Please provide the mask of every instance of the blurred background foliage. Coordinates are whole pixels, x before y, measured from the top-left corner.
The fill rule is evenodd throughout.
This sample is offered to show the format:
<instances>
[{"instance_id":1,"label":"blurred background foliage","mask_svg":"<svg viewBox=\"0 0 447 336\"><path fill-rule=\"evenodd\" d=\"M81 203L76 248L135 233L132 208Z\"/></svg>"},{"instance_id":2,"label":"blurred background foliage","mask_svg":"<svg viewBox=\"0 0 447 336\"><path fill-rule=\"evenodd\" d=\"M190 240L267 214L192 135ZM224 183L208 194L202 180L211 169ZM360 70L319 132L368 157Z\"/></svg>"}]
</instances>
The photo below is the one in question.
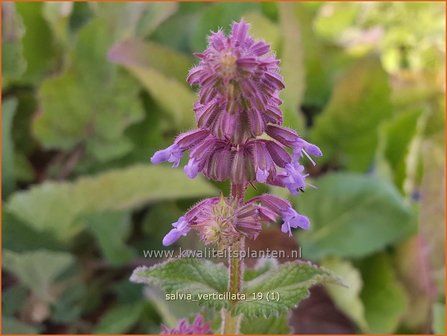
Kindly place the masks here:
<instances>
[{"instance_id":1,"label":"blurred background foliage","mask_svg":"<svg viewBox=\"0 0 447 336\"><path fill-rule=\"evenodd\" d=\"M168 303L156 288L143 288L127 280L134 267L158 261L143 258L143 249L162 249L161 240L172 222L199 198L228 190L227 183L212 184L201 178L190 182L180 169L149 165L148 158L155 150L169 145L176 134L193 127L192 105L196 95L184 79L195 61L191 53L203 50L208 33L243 17L251 24L253 35L269 42L278 53L287 88L282 93L285 123L321 147L325 155L310 171L313 184L319 188L291 198L299 210L311 218L312 230L297 234L294 240L278 234L278 228L270 229L255 242L257 246L282 248L299 243L304 257L327 267L344 277L350 288L318 288L289 316L289 323L298 333L445 333L445 193L445 5L441 3L369 2L331 3L84 3L80 2L20 3L2 2L2 139L3 333L158 333L160 322L172 326L178 318L192 316L200 309L189 302ZM285 316L273 321L259 321L241 326L246 333L284 333ZM178 242L188 247L200 245L193 236ZM250 196L267 191L263 186L249 189Z\"/></svg>"}]
</instances>

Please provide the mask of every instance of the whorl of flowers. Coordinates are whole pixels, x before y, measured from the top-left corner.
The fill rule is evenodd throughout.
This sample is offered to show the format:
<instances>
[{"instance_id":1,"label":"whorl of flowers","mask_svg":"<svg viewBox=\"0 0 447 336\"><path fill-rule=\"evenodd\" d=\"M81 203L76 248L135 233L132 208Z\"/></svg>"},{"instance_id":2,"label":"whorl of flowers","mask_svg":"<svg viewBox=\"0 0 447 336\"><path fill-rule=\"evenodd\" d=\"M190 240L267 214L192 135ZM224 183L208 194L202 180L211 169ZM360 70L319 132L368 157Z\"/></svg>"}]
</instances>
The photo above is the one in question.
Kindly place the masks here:
<instances>
[{"instance_id":1,"label":"whorl of flowers","mask_svg":"<svg viewBox=\"0 0 447 336\"><path fill-rule=\"evenodd\" d=\"M304 166L297 161L305 155L314 164L309 155L322 156L318 147L305 141L293 130L282 126L283 120L280 105L279 91L285 87L279 71L279 62L265 42L252 39L248 34L249 25L242 21L232 24L231 33L228 37L220 30L210 35L207 50L196 55L200 60L199 64L191 69L188 76L188 82L199 87L198 99L194 106L198 128L179 135L171 146L155 153L151 159L152 163L171 162L175 168L179 165L185 151L189 151L189 162L183 167L187 176L194 179L200 172L210 180L221 181L230 180L232 184L244 190L249 183L259 182L287 188L294 196L306 188ZM291 228L309 228L308 218L294 211L289 202L278 197L266 194L245 202L234 201L232 197L206 199L195 206L176 222L163 241L163 245L169 245L193 229L197 230L205 243L229 244L243 236L253 239L260 233L262 223L274 223L280 216L283 220L282 231L291 235Z\"/></svg>"}]
</instances>

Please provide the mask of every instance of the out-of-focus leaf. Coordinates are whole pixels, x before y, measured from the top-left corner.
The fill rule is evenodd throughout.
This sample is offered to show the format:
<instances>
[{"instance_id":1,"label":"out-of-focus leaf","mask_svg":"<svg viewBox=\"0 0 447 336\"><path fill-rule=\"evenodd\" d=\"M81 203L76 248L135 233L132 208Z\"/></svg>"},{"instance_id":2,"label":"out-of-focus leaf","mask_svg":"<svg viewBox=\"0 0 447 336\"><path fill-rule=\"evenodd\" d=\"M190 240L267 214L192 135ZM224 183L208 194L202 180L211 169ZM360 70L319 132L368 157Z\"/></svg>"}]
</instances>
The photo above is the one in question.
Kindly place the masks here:
<instances>
[{"instance_id":1,"label":"out-of-focus leaf","mask_svg":"<svg viewBox=\"0 0 447 336\"><path fill-rule=\"evenodd\" d=\"M80 317L82 313L83 301L87 295L85 284L78 283L68 287L58 298L56 302L54 303L52 312L51 319L57 323L68 323L77 321Z\"/></svg>"},{"instance_id":2,"label":"out-of-focus leaf","mask_svg":"<svg viewBox=\"0 0 447 336\"><path fill-rule=\"evenodd\" d=\"M414 216L411 208L405 204L403 199L395 188L389 183L371 175L362 175L350 173L337 173L327 175L315 181L318 190L308 190L297 199L297 203L301 212L310 218L312 224L310 230L302 233L299 238L304 257L313 260L319 260L327 256L350 257L362 257L379 250L407 236L415 230Z\"/></svg>"},{"instance_id":3,"label":"out-of-focus leaf","mask_svg":"<svg viewBox=\"0 0 447 336\"><path fill-rule=\"evenodd\" d=\"M2 296L2 312L3 316L13 316L18 310L22 308L28 296L28 290L23 286L19 285L15 285L4 289Z\"/></svg>"},{"instance_id":4,"label":"out-of-focus leaf","mask_svg":"<svg viewBox=\"0 0 447 336\"><path fill-rule=\"evenodd\" d=\"M19 253L5 250L3 256L3 262L2 267L14 274L20 281L24 285L33 291L33 293L44 301L51 302L55 299L49 291L50 286L63 271L73 264L73 258L69 253L43 250L34 251Z\"/></svg>"},{"instance_id":5,"label":"out-of-focus leaf","mask_svg":"<svg viewBox=\"0 0 447 336\"><path fill-rule=\"evenodd\" d=\"M203 295L222 293L226 291L228 279L227 268L222 264L217 264L205 259L199 259L183 258L181 259L171 259L163 263L155 265L151 267L139 267L135 269L130 279L134 282L152 285L158 285L162 287L167 294L184 294L184 300L197 302L204 305L218 309L228 306L228 301L224 300L213 299ZM186 295L191 295L189 300Z\"/></svg>"},{"instance_id":6,"label":"out-of-focus leaf","mask_svg":"<svg viewBox=\"0 0 447 336\"><path fill-rule=\"evenodd\" d=\"M14 146L11 133L12 133L12 124L14 116L16 111L17 105L17 100L13 98L2 102L2 194L3 198L7 198L7 197L15 188L14 159Z\"/></svg>"},{"instance_id":7,"label":"out-of-focus leaf","mask_svg":"<svg viewBox=\"0 0 447 336\"><path fill-rule=\"evenodd\" d=\"M119 305L112 308L104 314L98 324L94 329L94 332L98 334L120 334L127 333L133 325L135 325L139 319L142 313L145 305L141 302L135 304Z\"/></svg>"},{"instance_id":8,"label":"out-of-focus leaf","mask_svg":"<svg viewBox=\"0 0 447 336\"><path fill-rule=\"evenodd\" d=\"M20 220L6 210L3 210L2 221L2 248L15 252L31 251L40 249L44 246L47 250L58 251L62 251L67 248L57 240L52 232L44 231L38 231L29 225Z\"/></svg>"},{"instance_id":9,"label":"out-of-focus leaf","mask_svg":"<svg viewBox=\"0 0 447 336\"><path fill-rule=\"evenodd\" d=\"M416 135L418 121L421 114L421 110L412 110L414 111L403 112L384 124L380 132L378 154L378 163L379 171L382 171L385 176L389 176L398 188L402 190L404 181L407 174L407 160L411 145L411 142Z\"/></svg>"},{"instance_id":10,"label":"out-of-focus leaf","mask_svg":"<svg viewBox=\"0 0 447 336\"><path fill-rule=\"evenodd\" d=\"M243 14L243 18L250 26L250 35L257 39L264 40L270 45L272 50L276 51L279 45L280 39L280 31L278 26L267 18L261 14L257 11L254 11Z\"/></svg>"},{"instance_id":11,"label":"out-of-focus leaf","mask_svg":"<svg viewBox=\"0 0 447 336\"><path fill-rule=\"evenodd\" d=\"M215 193L214 188L204 181L199 179L192 182L185 177L183 172L165 167L149 166L134 166L124 169L110 171L94 177L84 177L70 183L60 183L48 182L35 187L27 191L15 193L7 204L7 208L18 218L40 231L49 230L62 239L72 237L82 229L85 223L79 219L84 215L109 211L123 210L135 208L151 202L174 199L198 197Z\"/></svg>"},{"instance_id":12,"label":"out-of-focus leaf","mask_svg":"<svg viewBox=\"0 0 447 336\"><path fill-rule=\"evenodd\" d=\"M431 268L429 257L430 252L430 241L424 238L422 235L418 234L397 246L395 258L394 262L396 266L396 270L397 274L408 294L409 305L401 323L406 327L416 331L423 332L429 323L432 305L435 301L437 297L437 292L435 280L435 274Z\"/></svg>"},{"instance_id":13,"label":"out-of-focus leaf","mask_svg":"<svg viewBox=\"0 0 447 336\"><path fill-rule=\"evenodd\" d=\"M196 98L194 93L185 85L178 81L179 73L182 73L183 81L185 81L188 69L185 65L189 63L185 57L177 54L174 52L154 44L147 44L134 40L128 40L117 44L109 51L108 57L113 62L125 66L142 84L146 88L153 98L166 112L170 114L178 126L182 128L191 127L193 120L191 117L193 104ZM177 64L173 69L172 64ZM153 49L156 53L151 53ZM169 75L164 73L169 72Z\"/></svg>"},{"instance_id":14,"label":"out-of-focus leaf","mask_svg":"<svg viewBox=\"0 0 447 336\"><path fill-rule=\"evenodd\" d=\"M69 30L70 16L72 12L73 8L73 2L45 2L43 6L42 12L45 19L47 20L48 24L51 28L55 38L63 45L68 48L69 38Z\"/></svg>"},{"instance_id":15,"label":"out-of-focus leaf","mask_svg":"<svg viewBox=\"0 0 447 336\"><path fill-rule=\"evenodd\" d=\"M285 87L281 94L283 101L284 123L289 127L300 130L304 127L300 108L305 88L305 73L303 55L303 46L301 42L301 31L296 17L294 14L295 4L291 3L278 3L280 18L280 30L283 37L281 55L281 71L284 77Z\"/></svg>"},{"instance_id":16,"label":"out-of-focus leaf","mask_svg":"<svg viewBox=\"0 0 447 336\"><path fill-rule=\"evenodd\" d=\"M351 170L358 171L365 171L371 166L378 141L378 127L383 120L391 116L392 108L390 101L390 92L387 75L381 67L380 62L374 58L366 58L354 64L337 82L330 101L322 114L317 117L315 125L311 132L311 139L320 146L327 160L335 160Z\"/></svg>"},{"instance_id":17,"label":"out-of-focus leaf","mask_svg":"<svg viewBox=\"0 0 447 336\"><path fill-rule=\"evenodd\" d=\"M367 324L365 319L363 303L360 298L360 294L363 284L360 272L348 261L335 258L328 258L321 263L326 268L341 277L348 287L343 287L330 285L326 285L326 288L329 294L337 306L363 330L367 331Z\"/></svg>"},{"instance_id":18,"label":"out-of-focus leaf","mask_svg":"<svg viewBox=\"0 0 447 336\"><path fill-rule=\"evenodd\" d=\"M355 334L357 331L356 325L336 307L329 296L326 292L324 287L320 286L316 286L310 289L310 296L301 302L290 314L289 323L292 328L294 334Z\"/></svg>"},{"instance_id":19,"label":"out-of-focus leaf","mask_svg":"<svg viewBox=\"0 0 447 336\"><path fill-rule=\"evenodd\" d=\"M105 259L113 265L119 265L130 261L134 255L134 251L124 243L129 234L130 226L130 218L128 213L117 212L119 213L106 213L90 215L86 219L86 225L90 231L92 231L95 236L104 255Z\"/></svg>"},{"instance_id":20,"label":"out-of-focus leaf","mask_svg":"<svg viewBox=\"0 0 447 336\"><path fill-rule=\"evenodd\" d=\"M281 315L268 318L263 317L254 319L242 319L241 330L241 334L257 334L261 335L278 334L289 334L290 330L288 324L288 318L286 313Z\"/></svg>"},{"instance_id":21,"label":"out-of-focus leaf","mask_svg":"<svg viewBox=\"0 0 447 336\"><path fill-rule=\"evenodd\" d=\"M11 80L16 80L22 75L26 68L26 63L23 54L22 38L24 29L21 21L16 12L15 5L13 2L5 2L1 4L2 8L2 41L3 45L2 50L2 87L8 85Z\"/></svg>"},{"instance_id":22,"label":"out-of-focus leaf","mask_svg":"<svg viewBox=\"0 0 447 336\"><path fill-rule=\"evenodd\" d=\"M107 63L106 54L108 49L113 41L113 31L107 25L105 20L95 19L83 27L79 34L73 54L74 61L70 69L57 77L45 80L40 89L39 93L41 100L41 112L34 121L33 130L40 142L48 149L56 149L69 150L80 144L86 145L87 153L100 160L112 159L123 155L131 149L130 142L123 137L124 130L130 125L140 120L144 116L138 98L139 86L134 80L111 64Z\"/></svg>"},{"instance_id":23,"label":"out-of-focus leaf","mask_svg":"<svg viewBox=\"0 0 447 336\"><path fill-rule=\"evenodd\" d=\"M43 9L44 3L37 2L33 3L18 2L15 5L23 20L25 28L25 33L22 40L23 46L23 54L26 60L27 67L23 76L24 80L34 83L41 81L50 71L56 67L58 60L58 51L50 28L43 16Z\"/></svg>"},{"instance_id":24,"label":"out-of-focus leaf","mask_svg":"<svg viewBox=\"0 0 447 336\"><path fill-rule=\"evenodd\" d=\"M259 8L259 4L255 3L240 2L238 3L228 3L222 2L220 3L214 3L203 9L200 13L199 21L195 27L195 29L191 43L194 51L199 52L205 49L207 44L206 36L208 36L212 31L216 31L222 27L227 33L230 26L233 21L239 21L241 17L243 17L245 13L250 12Z\"/></svg>"},{"instance_id":25,"label":"out-of-focus leaf","mask_svg":"<svg viewBox=\"0 0 447 336\"><path fill-rule=\"evenodd\" d=\"M342 34L354 21L359 11L361 4L352 2L345 4L334 2L324 4L320 9L318 16L315 20L314 26L317 33L326 38L336 40L340 39Z\"/></svg>"},{"instance_id":26,"label":"out-of-focus leaf","mask_svg":"<svg viewBox=\"0 0 447 336\"><path fill-rule=\"evenodd\" d=\"M13 317L4 317L3 315L2 320L2 334L6 335L7 334L38 334L39 330L36 328L32 326L26 324Z\"/></svg>"},{"instance_id":27,"label":"out-of-focus leaf","mask_svg":"<svg viewBox=\"0 0 447 336\"><path fill-rule=\"evenodd\" d=\"M398 326L401 319L407 308L408 300L402 285L397 278L391 262L387 255L383 254L379 254L363 260L360 268L364 284L361 294L361 298L365 308L365 315L368 325L368 332L376 334L390 334L394 332Z\"/></svg>"},{"instance_id":28,"label":"out-of-focus leaf","mask_svg":"<svg viewBox=\"0 0 447 336\"><path fill-rule=\"evenodd\" d=\"M145 8L137 24L136 31L136 36L144 37L149 35L163 22L168 18L174 14L178 9L178 3L174 2L156 2L152 3L146 3ZM133 3L134 6L137 3Z\"/></svg>"},{"instance_id":29,"label":"out-of-focus leaf","mask_svg":"<svg viewBox=\"0 0 447 336\"><path fill-rule=\"evenodd\" d=\"M280 313L284 313L295 306L309 295L309 288L315 285L327 283L344 284L339 278L324 268L320 268L310 263L294 261L296 262L288 262L277 266L244 284L244 292L246 296L246 300L238 302L233 309L233 313L238 315L243 314L246 318L278 316Z\"/></svg>"},{"instance_id":30,"label":"out-of-focus leaf","mask_svg":"<svg viewBox=\"0 0 447 336\"><path fill-rule=\"evenodd\" d=\"M433 331L435 334L444 335L446 334L446 309L445 304L437 303L436 303L433 308Z\"/></svg>"}]
</instances>

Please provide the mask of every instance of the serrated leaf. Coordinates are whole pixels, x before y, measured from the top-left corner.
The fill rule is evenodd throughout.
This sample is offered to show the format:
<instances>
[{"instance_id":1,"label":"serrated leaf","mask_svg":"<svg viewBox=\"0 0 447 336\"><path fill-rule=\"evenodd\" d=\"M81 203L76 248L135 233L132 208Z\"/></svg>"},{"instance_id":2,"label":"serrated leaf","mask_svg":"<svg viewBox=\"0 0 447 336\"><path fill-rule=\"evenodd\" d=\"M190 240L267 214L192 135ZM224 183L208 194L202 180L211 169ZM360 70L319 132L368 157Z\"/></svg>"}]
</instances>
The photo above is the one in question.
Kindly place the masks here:
<instances>
[{"instance_id":1,"label":"serrated leaf","mask_svg":"<svg viewBox=\"0 0 447 336\"><path fill-rule=\"evenodd\" d=\"M367 58L357 62L342 75L335 85L331 99L323 112L318 116L310 134L311 140L319 146L325 155L324 160L334 160L351 170L365 172L372 164L378 140L378 127L382 121L390 117L392 112L392 108L390 100L390 91L387 75L381 66L379 60L372 58Z\"/></svg>"},{"instance_id":2,"label":"serrated leaf","mask_svg":"<svg viewBox=\"0 0 447 336\"><path fill-rule=\"evenodd\" d=\"M124 169L114 170L92 177L83 177L73 182L56 183L52 182L47 182L34 187L27 191L18 192L12 195L7 205L7 209L18 218L40 231L47 230L53 232L59 239L69 239L81 230L86 224L80 219L87 214L132 209L151 202L174 199L198 197L215 193L214 188L203 180L190 181L185 177L183 172L166 167L137 165Z\"/></svg>"},{"instance_id":3,"label":"serrated leaf","mask_svg":"<svg viewBox=\"0 0 447 336\"><path fill-rule=\"evenodd\" d=\"M310 230L300 233L299 238L304 258L319 260L327 256L348 257L362 257L381 249L408 236L415 231L415 215L410 206L405 203L402 197L392 184L372 175L363 175L352 173L336 173L326 175L314 182L318 190L308 190L297 199L298 207L302 213L309 217L312 224Z\"/></svg>"},{"instance_id":4,"label":"serrated leaf","mask_svg":"<svg viewBox=\"0 0 447 336\"><path fill-rule=\"evenodd\" d=\"M3 256L2 267L14 274L20 281L24 285L30 289L41 299L48 302L52 302L54 298L49 291L50 286L63 271L73 264L73 259L71 255L67 253L43 250L34 251L19 253L5 250Z\"/></svg>"},{"instance_id":5,"label":"serrated leaf","mask_svg":"<svg viewBox=\"0 0 447 336\"><path fill-rule=\"evenodd\" d=\"M326 290L339 308L356 323L362 330L367 331L367 325L364 313L364 307L360 298L360 294L363 284L360 272L348 261L334 258L330 259L327 259L322 262L322 266L323 266L341 277L348 287L344 287L329 285L326 286Z\"/></svg>"},{"instance_id":6,"label":"serrated leaf","mask_svg":"<svg viewBox=\"0 0 447 336\"><path fill-rule=\"evenodd\" d=\"M362 261L361 269L364 285L361 294L365 309L365 315L368 325L368 332L375 334L392 334L398 326L401 318L407 309L408 301L405 291L402 285L398 280L390 260L386 254L379 254L371 257Z\"/></svg>"},{"instance_id":7,"label":"serrated leaf","mask_svg":"<svg viewBox=\"0 0 447 336\"><path fill-rule=\"evenodd\" d=\"M308 262L295 261L282 264L275 268L244 284L243 291L246 295L246 301L239 301L234 307L232 312L236 315L243 314L246 318L277 316L281 313L285 312L295 306L309 295L309 288L315 285L325 283L335 283L342 284L341 280L330 272Z\"/></svg>"},{"instance_id":8,"label":"serrated leaf","mask_svg":"<svg viewBox=\"0 0 447 336\"><path fill-rule=\"evenodd\" d=\"M228 276L226 267L222 264L216 264L208 260L203 260L186 258L184 259L175 259L150 267L140 267L135 270L130 278L133 282L160 286L165 290L167 294L183 294L192 296L192 301L219 309L227 306L228 301L222 300L215 300L203 297L204 294L214 294L223 293L227 291ZM183 300L188 300L186 295Z\"/></svg>"},{"instance_id":9,"label":"serrated leaf","mask_svg":"<svg viewBox=\"0 0 447 336\"><path fill-rule=\"evenodd\" d=\"M139 87L138 83L122 71L118 71L117 67L107 62L106 55L108 49L113 41L113 32L104 20L97 18L84 26L79 33L77 41L72 54L73 60L71 67L57 77L46 79L42 84L39 91L41 102L41 112L35 119L33 123L33 131L41 143L48 149L70 150L81 144L86 147L86 153L101 161L118 158L131 150L130 142L126 141L123 133L127 127L143 118L143 113L141 105L138 99Z\"/></svg>"},{"instance_id":10,"label":"serrated leaf","mask_svg":"<svg viewBox=\"0 0 447 336\"><path fill-rule=\"evenodd\" d=\"M288 334L290 333L290 329L288 325L288 318L287 314L283 314L278 317L276 316L268 318L264 318L264 317L252 319L243 318L241 325L241 333L248 335L254 334L261 335L269 335L274 334L279 335Z\"/></svg>"}]
</instances>

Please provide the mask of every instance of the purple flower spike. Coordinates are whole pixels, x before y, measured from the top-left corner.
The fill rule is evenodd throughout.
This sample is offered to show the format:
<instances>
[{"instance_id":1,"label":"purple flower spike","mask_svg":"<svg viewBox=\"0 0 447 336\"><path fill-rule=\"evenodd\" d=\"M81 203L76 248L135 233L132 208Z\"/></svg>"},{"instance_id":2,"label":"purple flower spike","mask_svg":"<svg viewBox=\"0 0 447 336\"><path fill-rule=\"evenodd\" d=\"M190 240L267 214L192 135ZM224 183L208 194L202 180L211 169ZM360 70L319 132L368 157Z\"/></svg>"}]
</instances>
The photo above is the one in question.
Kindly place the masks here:
<instances>
[{"instance_id":1,"label":"purple flower spike","mask_svg":"<svg viewBox=\"0 0 447 336\"><path fill-rule=\"evenodd\" d=\"M170 328L164 325L161 326L161 330L160 334L168 334L191 335L199 335L212 334L212 331L210 327L210 323L205 321L202 315L198 314L192 324L189 324L187 320L184 319L180 320L177 326L173 328Z\"/></svg>"},{"instance_id":2,"label":"purple flower spike","mask_svg":"<svg viewBox=\"0 0 447 336\"><path fill-rule=\"evenodd\" d=\"M291 228L301 228L305 230L309 229L310 225L309 219L305 216L298 213L292 208L291 207L282 212L283 223L281 227L281 231L284 233L288 233L290 237L291 236L292 236Z\"/></svg>"},{"instance_id":3,"label":"purple flower spike","mask_svg":"<svg viewBox=\"0 0 447 336\"><path fill-rule=\"evenodd\" d=\"M151 162L154 164L158 164L164 162L169 162L173 163L173 167L178 167L178 166L183 155L182 156L182 151L177 144L173 144L167 148L162 150L157 151L151 158Z\"/></svg>"},{"instance_id":4,"label":"purple flower spike","mask_svg":"<svg viewBox=\"0 0 447 336\"><path fill-rule=\"evenodd\" d=\"M186 236L189 231L190 231L190 227L188 222L185 217L186 216L181 216L178 221L172 224L174 228L164 237L163 242L162 242L164 246L168 246L173 244L176 241L182 236Z\"/></svg>"},{"instance_id":5,"label":"purple flower spike","mask_svg":"<svg viewBox=\"0 0 447 336\"><path fill-rule=\"evenodd\" d=\"M307 174L303 174L304 170L304 166L297 163L287 164L285 167L285 174L282 179L283 185L288 188L290 192L294 195L298 195L298 190L300 191L304 190L306 185L305 180Z\"/></svg>"}]
</instances>

